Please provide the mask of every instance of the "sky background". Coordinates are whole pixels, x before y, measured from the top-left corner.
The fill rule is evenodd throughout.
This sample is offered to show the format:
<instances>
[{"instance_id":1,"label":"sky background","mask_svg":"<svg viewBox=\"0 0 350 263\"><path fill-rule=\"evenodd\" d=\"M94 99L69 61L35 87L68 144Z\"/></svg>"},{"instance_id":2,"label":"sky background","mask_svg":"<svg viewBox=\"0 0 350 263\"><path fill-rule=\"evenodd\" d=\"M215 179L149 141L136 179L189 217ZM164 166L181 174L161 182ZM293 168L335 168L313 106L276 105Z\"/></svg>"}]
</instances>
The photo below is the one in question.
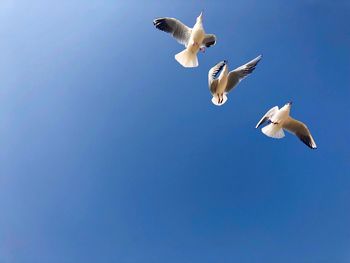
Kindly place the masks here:
<instances>
[{"instance_id":1,"label":"sky background","mask_svg":"<svg viewBox=\"0 0 350 263\"><path fill-rule=\"evenodd\" d=\"M274 0L196 1L159 1L65 0L57 1L35 0L0 0L0 263L78 263L82 262L155 263L207 263L211 262L270 263L350 263L350 152L349 148L350 50L350 1L278 1ZM184 48L166 34L153 28L152 19L163 16L176 17L191 27L202 9L204 13L204 26L207 32L216 34L218 43L199 56L199 68L189 69L181 67L173 57ZM291 114L308 125L318 146L318 150L311 150L289 133L282 141L269 138L253 127L267 110L276 105L281 106L290 100L294 101ZM245 79L229 96L227 103L221 107L213 106L207 84L207 71L220 60L228 59L231 70L260 54L264 57L252 75Z\"/></svg>"}]
</instances>

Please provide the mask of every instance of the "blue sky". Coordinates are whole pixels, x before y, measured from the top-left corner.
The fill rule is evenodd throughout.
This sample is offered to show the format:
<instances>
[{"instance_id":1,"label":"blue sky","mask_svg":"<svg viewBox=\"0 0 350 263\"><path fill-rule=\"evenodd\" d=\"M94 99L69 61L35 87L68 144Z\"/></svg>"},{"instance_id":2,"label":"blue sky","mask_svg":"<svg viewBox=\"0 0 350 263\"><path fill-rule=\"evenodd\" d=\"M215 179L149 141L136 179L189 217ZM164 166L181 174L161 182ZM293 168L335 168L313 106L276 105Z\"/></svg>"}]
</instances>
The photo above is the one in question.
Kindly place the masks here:
<instances>
[{"instance_id":1,"label":"blue sky","mask_svg":"<svg viewBox=\"0 0 350 263\"><path fill-rule=\"evenodd\" d=\"M87 1L1 0L0 8L0 263L62 263L93 262L144 263L231 262L252 263L265 262L304 263L323 262L343 263L350 262L350 161L349 138L350 58L349 1L256 1L252 0L224 1ZM203 8L205 31L217 34L218 44L199 56L200 67L193 69L182 68L172 57L183 48L167 35L152 26L153 18L165 16L176 17L191 26ZM278 141L267 137L253 127L271 106L280 106L293 99L292 116L307 123L318 145L318 150L311 150L290 134ZM264 56L254 73L246 79L230 94L228 102L222 107L213 106L207 84L207 73L210 67L221 60L228 59L231 68L241 65L260 54Z\"/></svg>"}]
</instances>

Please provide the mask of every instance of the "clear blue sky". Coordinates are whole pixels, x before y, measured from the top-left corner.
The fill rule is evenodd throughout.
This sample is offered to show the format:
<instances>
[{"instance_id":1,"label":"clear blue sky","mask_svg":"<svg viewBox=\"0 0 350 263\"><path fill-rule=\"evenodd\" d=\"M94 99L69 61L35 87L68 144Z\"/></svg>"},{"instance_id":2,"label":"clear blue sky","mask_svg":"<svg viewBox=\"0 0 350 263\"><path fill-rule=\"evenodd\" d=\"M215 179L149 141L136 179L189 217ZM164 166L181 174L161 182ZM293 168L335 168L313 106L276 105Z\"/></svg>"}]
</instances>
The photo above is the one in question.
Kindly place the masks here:
<instances>
[{"instance_id":1,"label":"clear blue sky","mask_svg":"<svg viewBox=\"0 0 350 263\"><path fill-rule=\"evenodd\" d=\"M0 8L0 263L110 263L204 263L219 262L261 263L346 263L350 262L350 156L349 144L350 54L350 1L278 1L274 0L200 1L127 1L73 0L49 1L1 0ZM205 31L217 34L218 44L199 56L200 67L193 69L182 68L173 58L183 48L168 35L155 29L152 24L153 18L165 16L177 17L190 26L203 8ZM293 99L292 116L307 123L318 145L318 150L311 150L291 134L278 141L267 137L253 127L271 106L284 104ZM229 59L231 69L259 55L265 55L254 73L242 82L222 108L213 106L207 85L207 72L218 60Z\"/></svg>"}]
</instances>

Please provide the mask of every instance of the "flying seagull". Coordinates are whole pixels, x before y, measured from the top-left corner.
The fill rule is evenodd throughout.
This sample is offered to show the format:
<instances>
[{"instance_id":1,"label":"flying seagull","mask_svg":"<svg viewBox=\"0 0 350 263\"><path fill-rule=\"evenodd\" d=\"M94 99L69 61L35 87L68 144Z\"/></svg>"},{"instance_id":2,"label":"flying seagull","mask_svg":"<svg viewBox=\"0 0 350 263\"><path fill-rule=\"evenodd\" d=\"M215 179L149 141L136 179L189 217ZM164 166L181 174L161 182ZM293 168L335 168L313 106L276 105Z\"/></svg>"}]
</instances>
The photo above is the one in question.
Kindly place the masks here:
<instances>
[{"instance_id":1,"label":"flying seagull","mask_svg":"<svg viewBox=\"0 0 350 263\"><path fill-rule=\"evenodd\" d=\"M295 135L304 143L309 147L313 149L317 148L316 144L307 126L303 123L290 117L289 115L292 103L293 102L289 102L280 109L276 106L269 110L262 118L255 127L257 128L267 121L270 124L262 128L262 132L266 135L270 137L279 139L285 136L283 129L284 129L291 133Z\"/></svg>"},{"instance_id":2,"label":"flying seagull","mask_svg":"<svg viewBox=\"0 0 350 263\"><path fill-rule=\"evenodd\" d=\"M212 34L205 34L202 22L203 18L203 12L197 18L196 23L193 28L190 28L177 19L165 17L166 18L158 18L153 21L153 23L157 29L158 29L171 34L179 43L184 45L186 49L179 53L175 55L175 59L184 67L198 67L198 62L197 53L200 49L203 53L205 51L205 47L210 47L216 43L216 36Z\"/></svg>"},{"instance_id":3,"label":"flying seagull","mask_svg":"<svg viewBox=\"0 0 350 263\"><path fill-rule=\"evenodd\" d=\"M225 60L218 63L213 67L209 70L208 77L209 88L212 95L213 96L212 101L214 105L220 106L224 104L227 100L226 94L232 90L237 86L239 82L249 75L249 74L253 72L256 66L261 59L263 55L259 55L259 56L245 64L229 72L228 71L228 61Z\"/></svg>"}]
</instances>

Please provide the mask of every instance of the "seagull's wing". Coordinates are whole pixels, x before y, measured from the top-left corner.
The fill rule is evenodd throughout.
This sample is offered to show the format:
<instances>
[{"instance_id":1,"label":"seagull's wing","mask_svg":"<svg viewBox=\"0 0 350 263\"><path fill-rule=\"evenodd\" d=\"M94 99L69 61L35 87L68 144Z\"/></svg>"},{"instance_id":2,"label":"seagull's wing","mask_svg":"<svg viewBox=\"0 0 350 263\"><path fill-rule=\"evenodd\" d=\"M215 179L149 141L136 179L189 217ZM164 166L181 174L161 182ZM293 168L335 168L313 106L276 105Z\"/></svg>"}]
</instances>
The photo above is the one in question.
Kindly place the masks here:
<instances>
[{"instance_id":1,"label":"seagull's wing","mask_svg":"<svg viewBox=\"0 0 350 263\"><path fill-rule=\"evenodd\" d=\"M209 88L211 92L211 93L215 93L218 83L218 77L221 71L226 64L228 62L224 61L222 61L218 63L213 67L209 70L208 75L208 80Z\"/></svg>"},{"instance_id":2,"label":"seagull's wing","mask_svg":"<svg viewBox=\"0 0 350 263\"><path fill-rule=\"evenodd\" d=\"M213 34L206 34L204 38L201 46L204 47L208 47L212 46L216 44L216 36Z\"/></svg>"},{"instance_id":3,"label":"seagull's wing","mask_svg":"<svg viewBox=\"0 0 350 263\"><path fill-rule=\"evenodd\" d=\"M288 117L288 118L283 124L283 128L290 132L294 134L303 142L309 147L316 150L317 146L307 126L303 123L290 117Z\"/></svg>"},{"instance_id":4,"label":"seagull's wing","mask_svg":"<svg viewBox=\"0 0 350 263\"><path fill-rule=\"evenodd\" d=\"M229 72L228 76L228 80L225 92L229 92L230 91L242 80L251 73L253 72L256 66L261 59L263 55L259 55L259 56L245 64L239 67L234 70Z\"/></svg>"},{"instance_id":5,"label":"seagull's wing","mask_svg":"<svg viewBox=\"0 0 350 263\"><path fill-rule=\"evenodd\" d=\"M178 42L186 46L189 40L191 35L192 29L187 26L180 21L174 18L170 18L164 17L166 18L158 18L153 21L153 23L157 29L158 29L171 34Z\"/></svg>"},{"instance_id":6,"label":"seagull's wing","mask_svg":"<svg viewBox=\"0 0 350 263\"><path fill-rule=\"evenodd\" d=\"M261 119L258 123L255 128L257 128L267 121L279 110L278 106L274 106L276 107L271 108Z\"/></svg>"}]
</instances>

